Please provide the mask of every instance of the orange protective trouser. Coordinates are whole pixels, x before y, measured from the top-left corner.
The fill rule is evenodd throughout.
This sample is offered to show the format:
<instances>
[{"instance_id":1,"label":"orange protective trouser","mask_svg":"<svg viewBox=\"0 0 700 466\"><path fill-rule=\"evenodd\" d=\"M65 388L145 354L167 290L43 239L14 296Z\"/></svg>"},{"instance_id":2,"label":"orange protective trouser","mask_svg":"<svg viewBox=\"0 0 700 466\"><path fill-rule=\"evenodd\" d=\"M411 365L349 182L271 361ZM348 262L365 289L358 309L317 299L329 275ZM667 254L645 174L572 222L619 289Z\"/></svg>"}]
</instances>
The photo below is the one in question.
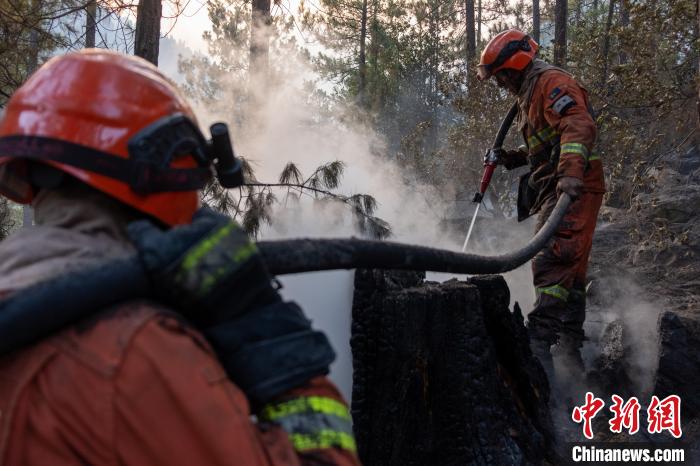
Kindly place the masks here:
<instances>
[{"instance_id":1,"label":"orange protective trouser","mask_svg":"<svg viewBox=\"0 0 700 466\"><path fill-rule=\"evenodd\" d=\"M603 193L584 192L578 199L573 202L554 236L543 249L533 258L532 267L537 298L532 311L528 316L528 327L531 338L538 339L553 345L562 334L576 341L579 347L583 339L583 323L585 319L585 292L587 267L598 213L602 202ZM553 193L544 202L538 218L537 231L543 225L556 204L557 196Z\"/></svg>"}]
</instances>

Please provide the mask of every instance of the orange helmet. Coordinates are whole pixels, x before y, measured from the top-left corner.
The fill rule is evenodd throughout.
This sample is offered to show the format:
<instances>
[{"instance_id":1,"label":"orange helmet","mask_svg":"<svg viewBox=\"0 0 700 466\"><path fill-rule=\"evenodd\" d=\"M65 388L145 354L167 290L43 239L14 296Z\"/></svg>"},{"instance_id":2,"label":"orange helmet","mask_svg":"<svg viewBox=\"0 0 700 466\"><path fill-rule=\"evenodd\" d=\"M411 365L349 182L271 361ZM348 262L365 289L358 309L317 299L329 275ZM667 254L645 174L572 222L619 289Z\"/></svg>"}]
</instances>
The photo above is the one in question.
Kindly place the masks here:
<instances>
[{"instance_id":1,"label":"orange helmet","mask_svg":"<svg viewBox=\"0 0 700 466\"><path fill-rule=\"evenodd\" d=\"M16 202L31 203L35 193L28 175L28 160L44 163L70 175L118 200L171 226L190 222L192 215L199 206L198 190L204 187L212 173L211 166L214 158L211 147L198 128L193 111L176 87L155 66L140 58L103 50L92 49L53 58L41 67L9 100L4 118L0 123L0 192Z\"/></svg>"},{"instance_id":2,"label":"orange helmet","mask_svg":"<svg viewBox=\"0 0 700 466\"><path fill-rule=\"evenodd\" d=\"M509 29L498 34L490 40L481 55L478 67L478 76L479 80L485 80L492 76L499 71L505 69L523 70L530 64L537 52L539 47L535 41L522 31L515 29Z\"/></svg>"}]
</instances>

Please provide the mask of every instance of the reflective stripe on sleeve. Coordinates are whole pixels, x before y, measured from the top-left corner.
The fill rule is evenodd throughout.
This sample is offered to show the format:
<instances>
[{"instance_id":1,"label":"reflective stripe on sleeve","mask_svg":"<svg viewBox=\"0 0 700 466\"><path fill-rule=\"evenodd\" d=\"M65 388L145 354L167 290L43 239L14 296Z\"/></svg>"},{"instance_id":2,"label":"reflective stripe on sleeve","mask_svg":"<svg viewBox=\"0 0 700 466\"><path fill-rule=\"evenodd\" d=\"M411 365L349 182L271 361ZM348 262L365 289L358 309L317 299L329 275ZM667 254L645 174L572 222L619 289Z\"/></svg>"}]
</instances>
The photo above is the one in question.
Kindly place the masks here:
<instances>
[{"instance_id":1,"label":"reflective stripe on sleeve","mask_svg":"<svg viewBox=\"0 0 700 466\"><path fill-rule=\"evenodd\" d=\"M223 277L231 275L257 252L257 247L235 223L228 223L216 229L185 254L179 267L176 271L174 279L182 288L193 291L196 297L206 296L219 282Z\"/></svg>"},{"instance_id":2,"label":"reflective stripe on sleeve","mask_svg":"<svg viewBox=\"0 0 700 466\"><path fill-rule=\"evenodd\" d=\"M582 155L585 159L589 159L589 152L588 148L584 145L580 143L565 143L561 145L560 153L563 154L561 155L570 153Z\"/></svg>"},{"instance_id":3,"label":"reflective stripe on sleeve","mask_svg":"<svg viewBox=\"0 0 700 466\"><path fill-rule=\"evenodd\" d=\"M330 398L315 396L298 398L279 403L266 406L262 412L262 416L266 419L275 421L283 417L301 413L321 413L335 416L349 420L350 416L347 407L342 403Z\"/></svg>"},{"instance_id":4,"label":"reflective stripe on sleeve","mask_svg":"<svg viewBox=\"0 0 700 466\"><path fill-rule=\"evenodd\" d=\"M351 418L347 408L344 404L331 398L312 396L310 397L302 397L266 406L260 414L260 420L274 422L280 426L287 432L292 443L297 451L338 447L349 451L356 452L356 446L352 431Z\"/></svg>"},{"instance_id":5,"label":"reflective stripe on sleeve","mask_svg":"<svg viewBox=\"0 0 700 466\"><path fill-rule=\"evenodd\" d=\"M569 292L566 288L560 285L552 285L554 286L536 288L537 294L546 294L554 297L559 299L563 301L568 301Z\"/></svg>"},{"instance_id":6,"label":"reflective stripe on sleeve","mask_svg":"<svg viewBox=\"0 0 700 466\"><path fill-rule=\"evenodd\" d=\"M338 432L330 430L322 430L314 434L310 435L300 434L290 434L289 437L296 451L302 452L310 450L337 447L356 453L356 444L353 436L342 432Z\"/></svg>"},{"instance_id":7,"label":"reflective stripe on sleeve","mask_svg":"<svg viewBox=\"0 0 700 466\"><path fill-rule=\"evenodd\" d=\"M279 419L274 422L280 425L286 432L291 433L310 435L314 435L321 431L332 431L352 435L352 426L349 420L340 418L336 416L320 413L304 413L284 417Z\"/></svg>"},{"instance_id":8,"label":"reflective stripe on sleeve","mask_svg":"<svg viewBox=\"0 0 700 466\"><path fill-rule=\"evenodd\" d=\"M538 132L534 135L528 138L528 145L531 150L535 149L542 144L554 140L559 135L554 128L550 127L546 127Z\"/></svg>"}]
</instances>

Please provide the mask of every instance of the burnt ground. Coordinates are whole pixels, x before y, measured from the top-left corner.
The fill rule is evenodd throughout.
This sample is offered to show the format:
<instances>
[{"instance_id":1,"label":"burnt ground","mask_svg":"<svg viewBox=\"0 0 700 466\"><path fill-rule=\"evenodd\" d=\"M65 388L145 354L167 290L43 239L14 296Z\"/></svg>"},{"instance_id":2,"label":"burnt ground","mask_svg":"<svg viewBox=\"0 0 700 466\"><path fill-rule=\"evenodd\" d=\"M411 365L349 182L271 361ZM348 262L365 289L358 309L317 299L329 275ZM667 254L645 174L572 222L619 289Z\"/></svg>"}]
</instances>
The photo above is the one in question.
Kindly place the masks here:
<instances>
[{"instance_id":1,"label":"burnt ground","mask_svg":"<svg viewBox=\"0 0 700 466\"><path fill-rule=\"evenodd\" d=\"M700 459L700 300L700 157L697 152L692 152L661 163L649 172L651 182L644 191L631 196L629 208L604 207L601 212L590 263L586 331L588 339L584 348L587 371L585 387L608 402L599 420L596 439L601 441L676 442L670 435L652 436L645 432L647 404L652 394L662 398L674 394L681 396L682 442L696 461ZM609 400L613 393L624 397L636 396L642 405L640 418L641 428L637 435L611 435L607 425ZM581 433L563 428L561 438L565 441L574 441ZM554 412L555 424L571 426L566 414Z\"/></svg>"}]
</instances>

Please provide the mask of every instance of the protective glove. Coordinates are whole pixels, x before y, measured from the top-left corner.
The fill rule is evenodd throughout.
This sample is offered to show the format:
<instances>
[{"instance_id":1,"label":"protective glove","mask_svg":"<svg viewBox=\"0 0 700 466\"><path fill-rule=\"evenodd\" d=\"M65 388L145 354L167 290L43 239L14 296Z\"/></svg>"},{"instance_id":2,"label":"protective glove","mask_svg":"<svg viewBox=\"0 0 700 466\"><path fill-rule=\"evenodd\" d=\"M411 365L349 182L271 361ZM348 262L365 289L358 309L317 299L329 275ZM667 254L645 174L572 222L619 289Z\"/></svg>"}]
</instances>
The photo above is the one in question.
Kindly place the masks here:
<instances>
[{"instance_id":1,"label":"protective glove","mask_svg":"<svg viewBox=\"0 0 700 466\"><path fill-rule=\"evenodd\" d=\"M335 355L325 335L311 329L310 322L295 303L285 303L272 285L272 280L255 245L251 242L244 231L227 217L207 209L201 209L194 214L193 224L162 230L149 221L138 221L128 225L128 232L137 249L157 296L175 309L181 311L208 339L216 351L229 376L246 394L255 406L261 406L275 397L306 382L315 376L327 374Z\"/></svg>"},{"instance_id":2,"label":"protective glove","mask_svg":"<svg viewBox=\"0 0 700 466\"><path fill-rule=\"evenodd\" d=\"M485 164L488 162L491 157L495 157L497 165L503 165L506 169L511 170L527 164L527 153L524 149L512 150L507 151L501 148L493 148L488 150L483 160Z\"/></svg>"},{"instance_id":3,"label":"protective glove","mask_svg":"<svg viewBox=\"0 0 700 466\"><path fill-rule=\"evenodd\" d=\"M556 189L558 194L562 192L566 193L573 199L577 199L581 194L583 190L583 182L580 178L565 176L560 178L559 178Z\"/></svg>"},{"instance_id":4,"label":"protective glove","mask_svg":"<svg viewBox=\"0 0 700 466\"><path fill-rule=\"evenodd\" d=\"M527 165L527 151L520 148L516 150L501 151L503 152L499 155L499 164L504 166L507 170L511 170L522 166Z\"/></svg>"},{"instance_id":5,"label":"protective glove","mask_svg":"<svg viewBox=\"0 0 700 466\"><path fill-rule=\"evenodd\" d=\"M133 222L128 227L128 234L137 247L141 260L151 279L153 287L160 300L184 312L187 317L200 324L229 318L247 310L280 301L280 296L271 284L271 279L254 245L240 227L225 216L203 207L195 213L191 224L177 227L169 230L161 230L150 221L144 220ZM207 312L190 312L205 307Z\"/></svg>"}]
</instances>

